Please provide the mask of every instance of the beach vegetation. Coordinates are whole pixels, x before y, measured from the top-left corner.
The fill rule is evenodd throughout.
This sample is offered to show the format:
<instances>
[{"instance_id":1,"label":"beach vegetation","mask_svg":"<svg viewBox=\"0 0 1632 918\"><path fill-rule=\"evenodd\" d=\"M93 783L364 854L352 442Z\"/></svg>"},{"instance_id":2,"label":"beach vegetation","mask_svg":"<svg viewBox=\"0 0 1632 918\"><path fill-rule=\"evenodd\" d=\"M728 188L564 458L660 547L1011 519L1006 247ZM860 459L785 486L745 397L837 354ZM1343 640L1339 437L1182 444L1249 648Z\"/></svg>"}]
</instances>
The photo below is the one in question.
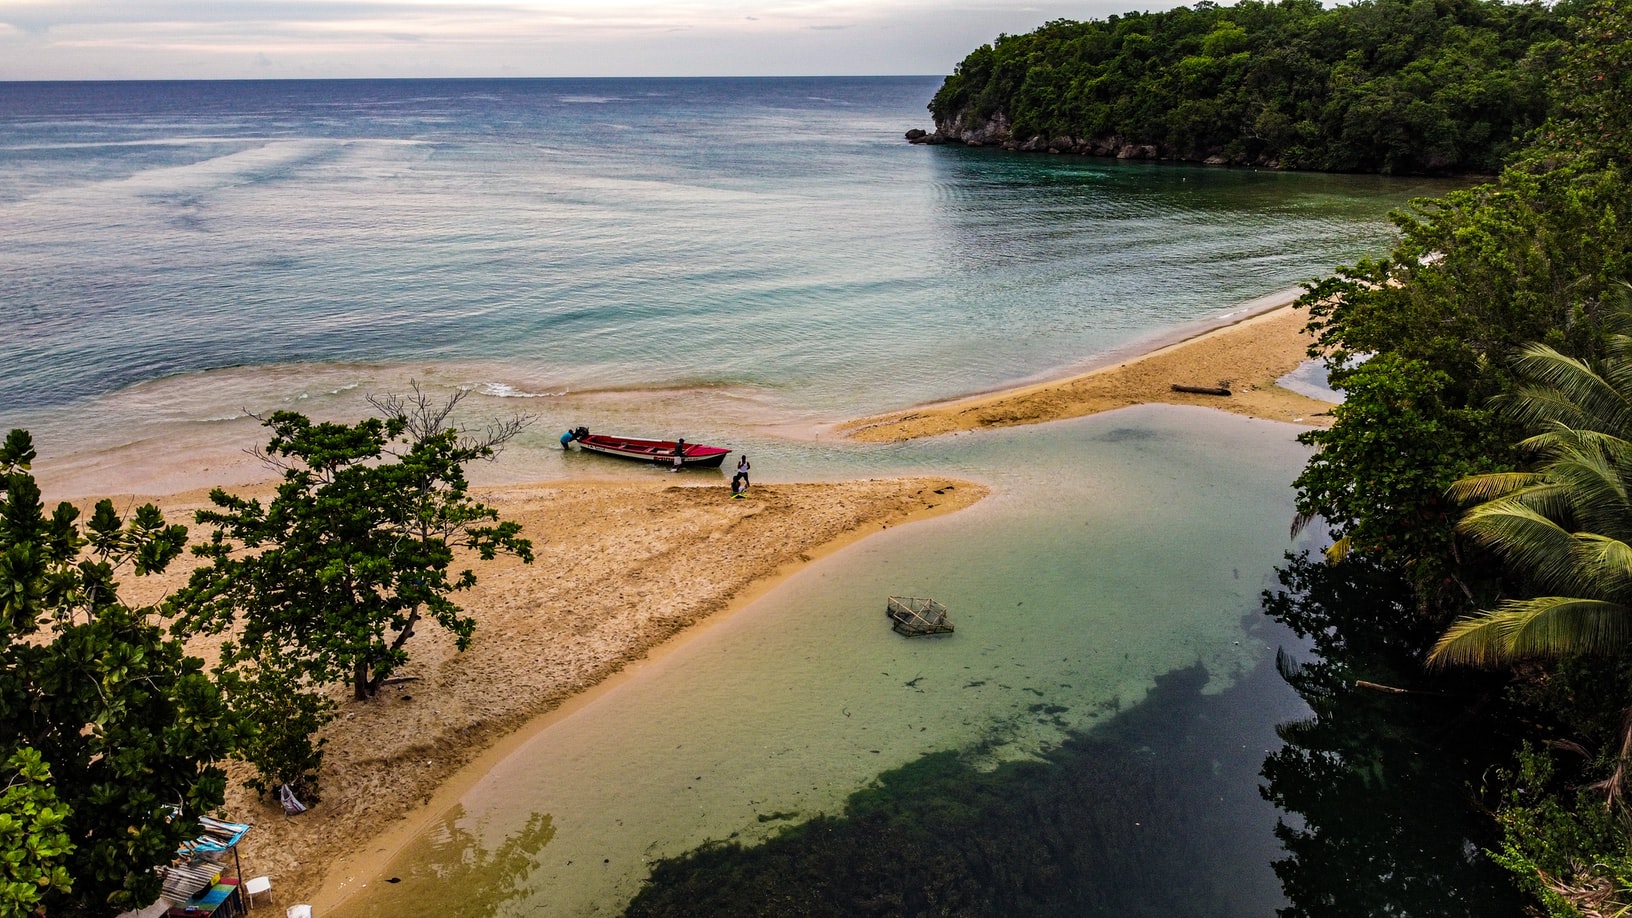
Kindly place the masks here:
<instances>
[{"instance_id":1,"label":"beach vegetation","mask_svg":"<svg viewBox=\"0 0 1632 918\"><path fill-rule=\"evenodd\" d=\"M258 723L280 725L250 748L263 789L285 784L313 795L322 747L312 744L310 726L324 722L332 709L319 697L329 685L349 683L354 701L367 700L409 659L407 643L426 621L448 630L461 651L469 646L475 623L452 598L477 583L472 568L454 569L461 560L491 560L504 552L531 563L531 545L518 526L471 496L465 466L490 458L530 421L522 415L477 434L465 434L448 420L464 393L439 401L415 387L411 395L371 398L379 414L356 423L316 422L296 412L278 411L261 420L272 435L259 455L282 474L274 496L267 503L216 489L209 494L213 509L198 510L196 519L211 535L192 550L203 562L169 604L178 634L227 634L217 672Z\"/></svg>"},{"instance_id":2,"label":"beach vegetation","mask_svg":"<svg viewBox=\"0 0 1632 918\"><path fill-rule=\"evenodd\" d=\"M1387 257L1361 261L1312 286L1302 301L1333 384L1347 393L1331 427L1302 435L1316 451L1297 483L1300 518L1327 524L1339 566L1371 565L1408 586L1409 601L1392 626L1419 675L1392 677L1408 694L1392 701L1404 719L1412 691L1463 699L1468 711L1506 709L1491 731L1506 742L1490 752L1482 789L1506 840L1491 853L1556 914L1595 914L1604 903L1632 901L1624 879L1629 833L1625 795L1632 655L1625 654L1628 504L1627 402L1632 353L1625 283L1632 277L1632 144L1632 82L1621 65L1632 59L1632 11L1623 2L1558 6L1571 30L1546 52L1557 88L1546 120L1490 183L1414 204L1395 218L1402 237ZM1351 610L1330 625L1356 634L1379 626L1370 615Z\"/></svg>"},{"instance_id":3,"label":"beach vegetation","mask_svg":"<svg viewBox=\"0 0 1632 918\"><path fill-rule=\"evenodd\" d=\"M238 743L239 723L199 660L152 622L156 609L128 605L120 599L118 574L150 575L164 571L185 547L187 528L167 522L151 503L122 516L109 499L97 502L87 519L73 503L60 502L49 514L29 468L35 454L28 432L14 429L0 447L0 672L0 900L6 914L113 914L153 903L162 889L156 867L169 864L180 844L196 836L200 826L192 816L218 808L225 796L225 772L217 765Z\"/></svg>"},{"instance_id":4,"label":"beach vegetation","mask_svg":"<svg viewBox=\"0 0 1632 918\"><path fill-rule=\"evenodd\" d=\"M1549 74L1568 34L1567 20L1579 3L1511 3L1494 0L1377 0L1324 7L1315 0L1247 1L1226 5L1205 1L1160 12L1133 12L1085 22L1057 19L1026 35L1005 35L967 55L928 104L943 137L994 124L1007 126L1000 139L1014 147L1117 155L1126 147L1151 148L1159 158L1342 172L1494 174L1550 112Z\"/></svg>"},{"instance_id":5,"label":"beach vegetation","mask_svg":"<svg viewBox=\"0 0 1632 918\"><path fill-rule=\"evenodd\" d=\"M1493 550L1526 585L1547 595L1506 599L1495 609L1460 618L1438 640L1429 656L1430 663L1502 666L1530 657L1560 657L1586 653L1624 653L1632 642L1632 495L1632 307L1624 305L1612 315L1617 330L1607 339L1605 359L1588 363L1537 343L1522 350L1514 363L1526 384L1500 401L1506 411L1537 432L1518 445L1536 458L1527 470L1478 474L1454 483L1448 496L1462 504L1476 504L1461 515L1457 530Z\"/></svg>"},{"instance_id":6,"label":"beach vegetation","mask_svg":"<svg viewBox=\"0 0 1632 918\"><path fill-rule=\"evenodd\" d=\"M10 758L0 765L0 881L0 915L15 916L35 914L45 894L71 894L73 884L65 861L75 848L64 826L69 811L57 798L50 771L37 750L24 746L13 751Z\"/></svg>"},{"instance_id":7,"label":"beach vegetation","mask_svg":"<svg viewBox=\"0 0 1632 918\"><path fill-rule=\"evenodd\" d=\"M1500 772L1496 782L1506 789L1496 811L1504 839L1491 856L1516 877L1520 886L1550 918L1624 915L1632 913L1632 832L1623 812L1604 807L1599 792L1562 779L1556 759L1533 743L1526 743L1515 756L1515 765Z\"/></svg>"}]
</instances>

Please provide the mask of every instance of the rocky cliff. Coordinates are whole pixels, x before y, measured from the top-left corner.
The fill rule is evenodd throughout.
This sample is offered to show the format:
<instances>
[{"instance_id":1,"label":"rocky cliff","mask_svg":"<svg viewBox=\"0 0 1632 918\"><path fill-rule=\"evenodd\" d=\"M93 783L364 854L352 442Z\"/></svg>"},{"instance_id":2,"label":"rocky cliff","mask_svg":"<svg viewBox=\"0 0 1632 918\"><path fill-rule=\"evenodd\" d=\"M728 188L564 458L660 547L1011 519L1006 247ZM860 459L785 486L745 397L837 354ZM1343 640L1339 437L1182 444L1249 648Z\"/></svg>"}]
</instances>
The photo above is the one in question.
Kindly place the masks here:
<instances>
[{"instance_id":1,"label":"rocky cliff","mask_svg":"<svg viewBox=\"0 0 1632 918\"><path fill-rule=\"evenodd\" d=\"M1047 137L1036 135L1023 139L1012 136L1009 118L1001 110L984 119L977 118L967 111L961 111L949 120L938 120L934 132L915 129L906 132L905 139L914 144L961 144L969 146L997 146L1014 151L1099 156L1128 160L1170 160L1221 165L1246 165L1274 168L1278 165L1274 160L1235 161L1215 152L1183 154L1165 150L1157 144L1132 143L1119 136L1095 138L1065 136Z\"/></svg>"}]
</instances>

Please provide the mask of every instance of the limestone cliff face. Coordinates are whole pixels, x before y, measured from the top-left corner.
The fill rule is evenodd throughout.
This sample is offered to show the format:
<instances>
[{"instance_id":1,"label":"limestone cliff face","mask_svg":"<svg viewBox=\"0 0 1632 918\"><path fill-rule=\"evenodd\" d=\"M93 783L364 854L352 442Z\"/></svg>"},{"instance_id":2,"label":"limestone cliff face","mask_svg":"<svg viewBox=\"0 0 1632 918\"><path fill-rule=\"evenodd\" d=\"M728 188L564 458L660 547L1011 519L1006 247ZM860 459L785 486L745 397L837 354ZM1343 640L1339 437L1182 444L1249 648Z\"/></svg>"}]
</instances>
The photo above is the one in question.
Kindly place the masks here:
<instances>
[{"instance_id":1,"label":"limestone cliff face","mask_svg":"<svg viewBox=\"0 0 1632 918\"><path fill-rule=\"evenodd\" d=\"M1005 144L1010 138L1010 124L1006 113L999 110L986 119L977 119L971 111L960 111L949 123L937 122L937 133L972 146Z\"/></svg>"},{"instance_id":2,"label":"limestone cliff face","mask_svg":"<svg viewBox=\"0 0 1632 918\"><path fill-rule=\"evenodd\" d=\"M1166 150L1157 144L1133 143L1115 135L1097 138L1064 136L1046 137L1039 134L1020 139L1012 135L1010 120L1005 112L998 111L985 118L976 117L967 109L948 119L937 119L935 131L911 130L905 134L909 142L919 144L962 144L970 146L996 146L1015 151L1112 157L1125 160L1171 160L1219 165L1246 165L1271 168L1279 166L1274 160L1244 160L1225 157L1220 151L1177 153Z\"/></svg>"}]
</instances>

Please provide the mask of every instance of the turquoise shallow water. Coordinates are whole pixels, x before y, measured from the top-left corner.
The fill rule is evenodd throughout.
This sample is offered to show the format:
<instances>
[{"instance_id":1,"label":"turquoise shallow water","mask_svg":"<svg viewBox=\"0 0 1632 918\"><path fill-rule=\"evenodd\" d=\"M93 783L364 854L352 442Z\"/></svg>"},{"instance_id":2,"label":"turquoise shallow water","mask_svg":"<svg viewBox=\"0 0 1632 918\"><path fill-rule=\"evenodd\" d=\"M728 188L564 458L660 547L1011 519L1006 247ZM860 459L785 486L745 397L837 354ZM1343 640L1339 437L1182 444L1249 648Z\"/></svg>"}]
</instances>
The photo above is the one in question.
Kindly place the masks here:
<instances>
[{"instance_id":1,"label":"turquoise shallow water","mask_svg":"<svg viewBox=\"0 0 1632 918\"><path fill-rule=\"evenodd\" d=\"M935 751L979 747L986 765L1033 756L1141 701L1160 674L1200 665L1207 674L1205 693L1219 692L1267 665L1280 638L1261 625L1257 600L1288 544L1290 480L1306 456L1291 427L1195 409L1151 407L1042 427L922 445L919 460L991 483L997 493L971 510L879 534L800 573L754 605L640 669L632 679L543 730L486 776L380 877L356 877L349 889L362 891L334 915L434 914L457 906L472 914L615 915L644 878L648 863L718 838L754 839L820 812L832 812L876 774ZM1206 914L1265 914L1282 900L1271 871L1273 811L1260 801L1247 808L1216 868L1232 876L1235 900ZM882 610L890 594L935 596L951 609L958 630L947 638L905 639L891 632ZM529 867L518 880L498 873L440 883L450 864L469 863L509 842L524 849ZM1257 725L1241 724L1240 735L1259 754L1275 720L1301 709L1288 690L1257 698ZM547 819L547 839L530 819Z\"/></svg>"}]
</instances>

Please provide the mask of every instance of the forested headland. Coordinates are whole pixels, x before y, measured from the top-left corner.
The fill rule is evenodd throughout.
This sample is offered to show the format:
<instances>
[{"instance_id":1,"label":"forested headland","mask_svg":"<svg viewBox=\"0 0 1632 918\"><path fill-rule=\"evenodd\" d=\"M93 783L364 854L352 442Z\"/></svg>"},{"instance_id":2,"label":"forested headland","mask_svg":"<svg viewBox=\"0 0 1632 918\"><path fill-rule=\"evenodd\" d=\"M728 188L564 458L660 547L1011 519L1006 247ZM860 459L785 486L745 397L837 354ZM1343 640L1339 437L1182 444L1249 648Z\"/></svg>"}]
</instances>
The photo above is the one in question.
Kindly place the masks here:
<instances>
[{"instance_id":1,"label":"forested headland","mask_svg":"<svg viewBox=\"0 0 1632 918\"><path fill-rule=\"evenodd\" d=\"M1089 23L1058 22L975 50L930 103L943 141L1001 142L1013 148L1345 171L1490 174L1487 183L1416 203L1394 217L1400 237L1388 255L1337 268L1300 298L1333 383L1346 393L1330 428L1303 434L1313 456L1296 482L1300 526L1324 527L1333 543L1326 553L1290 557L1265 611L1311 641L1313 660L1280 659L1282 674L1309 702L1314 716L1282 731L1287 744L1264 763L1265 795L1294 816L1280 827L1288 856L1276 866L1296 914L1332 914L1319 893L1339 875L1356 914L1486 914L1443 891L1484 885L1457 865L1430 877L1405 864L1399 852L1444 842L1446 862L1469 862L1406 804L1417 785L1463 799L1491 829L1483 852L1538 909L1554 916L1627 914L1632 904L1632 287L1632 5L1623 0L1547 5L1455 0L1378 0L1329 9L1290 0L1132 14ZM1344 796L1368 800L1366 813L1330 808Z\"/></svg>"},{"instance_id":2,"label":"forested headland","mask_svg":"<svg viewBox=\"0 0 1632 918\"><path fill-rule=\"evenodd\" d=\"M909 135L914 141L1001 145L1013 149L1322 171L1403 174L1494 174L1515 151L1522 137L1553 113L1552 75L1570 43L1570 23L1582 4L1503 3L1496 0L1378 0L1324 8L1315 0L1245 1L1224 7L1207 1L1162 12L1113 15L1102 21L1055 21L1025 35L1006 35L968 54L929 103L937 130Z\"/></svg>"}]
</instances>

